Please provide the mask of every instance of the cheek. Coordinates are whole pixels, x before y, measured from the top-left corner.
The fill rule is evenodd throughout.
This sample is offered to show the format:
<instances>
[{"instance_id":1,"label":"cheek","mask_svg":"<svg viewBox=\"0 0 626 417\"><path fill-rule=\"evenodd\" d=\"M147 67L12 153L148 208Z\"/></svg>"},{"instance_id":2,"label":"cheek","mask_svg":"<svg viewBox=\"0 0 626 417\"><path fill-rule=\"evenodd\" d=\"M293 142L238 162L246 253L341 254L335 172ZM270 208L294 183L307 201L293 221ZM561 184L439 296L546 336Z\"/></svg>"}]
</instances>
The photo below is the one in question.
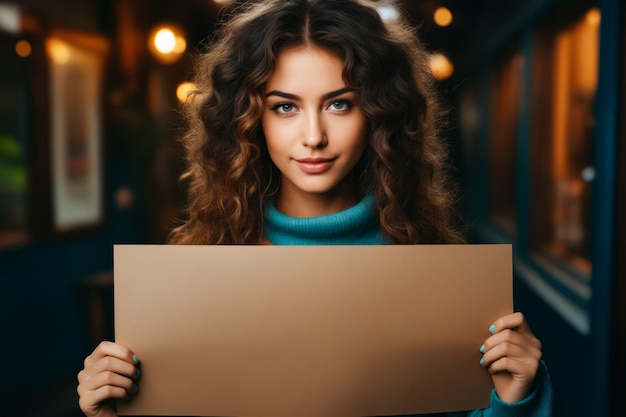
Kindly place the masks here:
<instances>
[{"instance_id":1,"label":"cheek","mask_svg":"<svg viewBox=\"0 0 626 417\"><path fill-rule=\"evenodd\" d=\"M284 137L285 134L276 123L269 122L264 118L261 123L261 126L267 150L271 159L275 163L277 162L277 158L280 159L280 156L285 153L286 141Z\"/></svg>"},{"instance_id":2,"label":"cheek","mask_svg":"<svg viewBox=\"0 0 626 417\"><path fill-rule=\"evenodd\" d=\"M346 132L346 137L350 137L350 145L355 153L359 154L359 158L365 150L366 146L366 123L364 119L360 119L353 124L348 132Z\"/></svg>"},{"instance_id":3,"label":"cheek","mask_svg":"<svg viewBox=\"0 0 626 417\"><path fill-rule=\"evenodd\" d=\"M273 113L273 112L269 110L264 113L261 119L261 127L263 131L266 136L271 136L286 139L284 136L289 132L293 130L293 122L291 118L280 117Z\"/></svg>"}]
</instances>

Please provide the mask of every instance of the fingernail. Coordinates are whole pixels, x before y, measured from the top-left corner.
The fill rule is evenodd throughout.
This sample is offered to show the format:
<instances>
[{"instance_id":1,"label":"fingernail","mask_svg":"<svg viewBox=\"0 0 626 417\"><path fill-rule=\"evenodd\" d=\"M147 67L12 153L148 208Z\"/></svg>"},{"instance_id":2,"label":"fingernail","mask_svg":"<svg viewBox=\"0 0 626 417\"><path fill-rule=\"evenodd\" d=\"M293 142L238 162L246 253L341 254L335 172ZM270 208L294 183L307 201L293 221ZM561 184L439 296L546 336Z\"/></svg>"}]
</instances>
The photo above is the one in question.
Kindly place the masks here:
<instances>
[{"instance_id":1,"label":"fingernail","mask_svg":"<svg viewBox=\"0 0 626 417\"><path fill-rule=\"evenodd\" d=\"M489 328L489 332L493 333L496 331L496 327L495 324L492 324Z\"/></svg>"},{"instance_id":2,"label":"fingernail","mask_svg":"<svg viewBox=\"0 0 626 417\"><path fill-rule=\"evenodd\" d=\"M136 376L138 379L141 375L141 373L140 369L137 369L136 372Z\"/></svg>"},{"instance_id":3,"label":"fingernail","mask_svg":"<svg viewBox=\"0 0 626 417\"><path fill-rule=\"evenodd\" d=\"M484 365L485 361L484 357L480 359L480 365Z\"/></svg>"},{"instance_id":4,"label":"fingernail","mask_svg":"<svg viewBox=\"0 0 626 417\"><path fill-rule=\"evenodd\" d=\"M479 350L481 353L484 353L486 348L484 344L482 345L481 346Z\"/></svg>"},{"instance_id":5,"label":"fingernail","mask_svg":"<svg viewBox=\"0 0 626 417\"><path fill-rule=\"evenodd\" d=\"M138 363L138 357L134 354L133 353L132 359L134 363Z\"/></svg>"},{"instance_id":6,"label":"fingernail","mask_svg":"<svg viewBox=\"0 0 626 417\"><path fill-rule=\"evenodd\" d=\"M138 390L138 387L135 383L133 386L133 395L137 394Z\"/></svg>"}]
</instances>

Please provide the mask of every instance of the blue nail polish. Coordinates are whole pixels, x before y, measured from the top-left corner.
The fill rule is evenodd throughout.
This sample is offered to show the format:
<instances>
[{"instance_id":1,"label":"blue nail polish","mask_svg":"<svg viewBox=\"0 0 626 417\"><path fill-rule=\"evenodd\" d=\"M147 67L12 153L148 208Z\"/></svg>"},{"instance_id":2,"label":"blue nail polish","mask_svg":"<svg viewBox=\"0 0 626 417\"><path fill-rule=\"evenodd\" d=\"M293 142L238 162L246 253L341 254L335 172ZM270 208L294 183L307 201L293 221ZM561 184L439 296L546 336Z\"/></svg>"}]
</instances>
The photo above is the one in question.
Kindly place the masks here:
<instances>
[{"instance_id":1,"label":"blue nail polish","mask_svg":"<svg viewBox=\"0 0 626 417\"><path fill-rule=\"evenodd\" d=\"M138 387L135 383L133 386L133 396L135 393L136 395L138 391Z\"/></svg>"},{"instance_id":2,"label":"blue nail polish","mask_svg":"<svg viewBox=\"0 0 626 417\"><path fill-rule=\"evenodd\" d=\"M489 331L492 333L494 333L496 331L496 327L495 324L493 324L489 327Z\"/></svg>"},{"instance_id":3,"label":"blue nail polish","mask_svg":"<svg viewBox=\"0 0 626 417\"><path fill-rule=\"evenodd\" d=\"M141 375L141 372L138 368L136 371L136 376L138 379Z\"/></svg>"},{"instance_id":4,"label":"blue nail polish","mask_svg":"<svg viewBox=\"0 0 626 417\"><path fill-rule=\"evenodd\" d=\"M484 357L480 359L480 365L484 365L485 361Z\"/></svg>"},{"instance_id":5,"label":"blue nail polish","mask_svg":"<svg viewBox=\"0 0 626 417\"><path fill-rule=\"evenodd\" d=\"M138 359L136 355L134 353L132 359L134 363L138 363Z\"/></svg>"},{"instance_id":6,"label":"blue nail polish","mask_svg":"<svg viewBox=\"0 0 626 417\"><path fill-rule=\"evenodd\" d=\"M486 348L484 344L480 347L479 351L482 353L484 353Z\"/></svg>"}]
</instances>

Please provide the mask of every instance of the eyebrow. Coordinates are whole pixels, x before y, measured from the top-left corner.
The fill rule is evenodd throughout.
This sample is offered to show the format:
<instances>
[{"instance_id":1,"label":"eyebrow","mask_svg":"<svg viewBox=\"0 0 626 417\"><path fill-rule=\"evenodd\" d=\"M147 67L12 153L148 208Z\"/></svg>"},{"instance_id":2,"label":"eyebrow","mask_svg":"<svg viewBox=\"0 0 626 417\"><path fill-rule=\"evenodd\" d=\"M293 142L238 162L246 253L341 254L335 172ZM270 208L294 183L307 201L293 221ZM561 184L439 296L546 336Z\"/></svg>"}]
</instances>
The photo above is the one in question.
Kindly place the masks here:
<instances>
[{"instance_id":1,"label":"eyebrow","mask_svg":"<svg viewBox=\"0 0 626 417\"><path fill-rule=\"evenodd\" d=\"M278 90L272 90L266 94L266 97L275 96L282 97L287 99L296 100L300 99L300 97L296 95ZM343 88L326 93L321 98L325 100L338 96L347 92L353 92L355 89L348 87Z\"/></svg>"}]
</instances>

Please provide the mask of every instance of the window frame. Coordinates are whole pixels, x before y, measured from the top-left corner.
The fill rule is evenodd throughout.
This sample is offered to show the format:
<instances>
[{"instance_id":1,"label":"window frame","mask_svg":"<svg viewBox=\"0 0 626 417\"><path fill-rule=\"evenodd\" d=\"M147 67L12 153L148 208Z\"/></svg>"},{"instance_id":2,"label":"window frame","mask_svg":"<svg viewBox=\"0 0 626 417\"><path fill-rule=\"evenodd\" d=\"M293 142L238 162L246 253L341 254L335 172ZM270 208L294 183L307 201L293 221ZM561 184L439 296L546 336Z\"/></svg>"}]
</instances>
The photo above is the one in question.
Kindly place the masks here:
<instances>
[{"instance_id":1,"label":"window frame","mask_svg":"<svg viewBox=\"0 0 626 417\"><path fill-rule=\"evenodd\" d=\"M471 220L470 241L513 244L515 277L526 284L581 335L589 336L600 325L598 317L603 317L609 322L610 290L613 258L615 184L616 178L617 124L619 90L614 88L619 82L619 19L618 6L607 0L589 1L583 0L574 6L561 4L558 9L546 8L536 10L534 15L519 27L518 31L492 44L476 82L467 88L475 92L479 118L475 134L476 140L473 152L467 159L472 176L464 181L471 192L466 212ZM593 166L597 170L593 185L591 224L592 266L591 279L587 279L535 256L531 251L529 234L531 201L530 176L532 159L530 145L532 70L535 33L538 21L554 16L550 12L560 13L567 8L582 7L586 10L595 5L602 11L597 92L594 113L596 124L593 140ZM524 63L517 143L517 222L515 235L508 233L492 221L489 206L489 168L485 166L490 157L480 154L490 150L488 125L490 101L491 73L497 52L518 39Z\"/></svg>"}]
</instances>

